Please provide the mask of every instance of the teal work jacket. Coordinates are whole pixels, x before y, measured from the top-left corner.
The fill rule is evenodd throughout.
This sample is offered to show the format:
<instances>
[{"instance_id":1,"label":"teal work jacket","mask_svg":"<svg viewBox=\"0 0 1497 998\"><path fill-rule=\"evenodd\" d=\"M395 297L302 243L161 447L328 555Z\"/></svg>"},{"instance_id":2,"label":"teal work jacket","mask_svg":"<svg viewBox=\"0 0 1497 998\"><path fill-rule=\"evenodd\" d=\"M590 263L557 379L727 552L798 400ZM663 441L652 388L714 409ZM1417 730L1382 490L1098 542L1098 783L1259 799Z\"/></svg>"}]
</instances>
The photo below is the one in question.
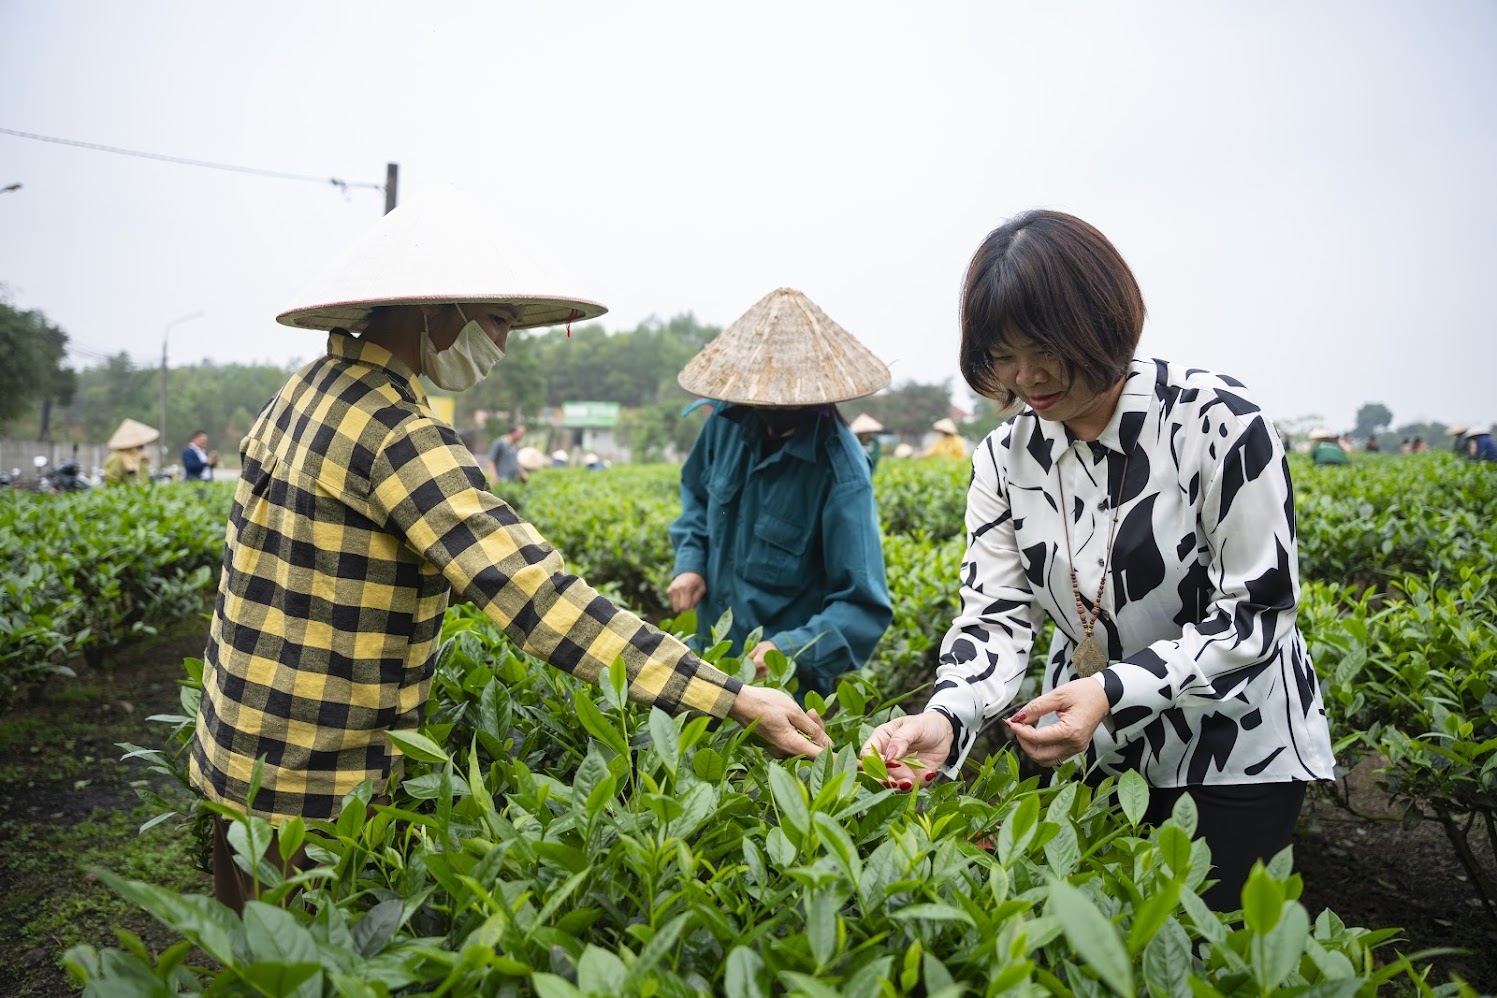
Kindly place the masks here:
<instances>
[{"instance_id":1,"label":"teal work jacket","mask_svg":"<svg viewBox=\"0 0 1497 998\"><path fill-rule=\"evenodd\" d=\"M864 665L893 618L867 455L847 427L828 410L806 409L794 414L795 433L779 448L766 455L764 410L726 404L707 420L683 468L681 482L682 513L669 530L676 551L674 573L695 572L706 579L707 593L697 609L699 637L709 639L711 628L728 609L733 615L730 638L744 655L743 641L754 628L762 628L762 637L795 659L799 689L829 693L839 675Z\"/></svg>"}]
</instances>

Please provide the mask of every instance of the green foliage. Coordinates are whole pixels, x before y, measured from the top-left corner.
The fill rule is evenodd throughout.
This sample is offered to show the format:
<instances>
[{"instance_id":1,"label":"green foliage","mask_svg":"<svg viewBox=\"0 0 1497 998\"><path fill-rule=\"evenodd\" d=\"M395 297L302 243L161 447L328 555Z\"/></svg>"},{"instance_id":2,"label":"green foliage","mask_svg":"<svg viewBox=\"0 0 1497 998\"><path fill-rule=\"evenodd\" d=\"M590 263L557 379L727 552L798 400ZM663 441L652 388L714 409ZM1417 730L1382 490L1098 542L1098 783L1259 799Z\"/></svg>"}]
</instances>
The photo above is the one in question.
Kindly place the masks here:
<instances>
[{"instance_id":1,"label":"green foliage","mask_svg":"<svg viewBox=\"0 0 1497 998\"><path fill-rule=\"evenodd\" d=\"M608 333L601 324L590 324L572 329L569 337L564 330L520 331L510 337L507 359L479 384L457 398L457 421L460 426L470 425L474 411L483 410L533 418L544 406L556 407L567 401L598 400L619 402L626 410L661 405L675 414L692 399L674 380L687 361L720 332L717 327L700 325L689 312L664 322L652 317L632 329Z\"/></svg>"},{"instance_id":2,"label":"green foliage","mask_svg":"<svg viewBox=\"0 0 1497 998\"><path fill-rule=\"evenodd\" d=\"M226 455L235 454L256 413L282 388L290 369L266 364L202 364L173 367L168 371L167 464L176 461L190 433L203 428L209 435L209 447ZM154 426L160 419L161 387L159 366L136 366L126 354L120 352L99 365L80 370L71 400L52 409L50 439L84 443L105 441L124 418L134 418ZM323 343L309 340L308 355L321 351ZM17 425L28 430L34 423L28 419Z\"/></svg>"},{"instance_id":3,"label":"green foliage","mask_svg":"<svg viewBox=\"0 0 1497 998\"><path fill-rule=\"evenodd\" d=\"M1442 452L1415 456L1359 455L1350 467L1316 467L1300 455L1291 456L1299 534L1301 578L1377 588L1406 574L1451 573L1466 565L1497 563L1497 478L1489 465L1462 461Z\"/></svg>"},{"instance_id":4,"label":"green foliage","mask_svg":"<svg viewBox=\"0 0 1497 998\"><path fill-rule=\"evenodd\" d=\"M951 406L951 386L949 380L936 384L924 384L908 381L873 396L846 403L843 408L849 415L849 421L854 413L865 412L883 424L887 432L897 434L913 444L919 441L930 431L932 423L949 415Z\"/></svg>"},{"instance_id":5,"label":"green foliage","mask_svg":"<svg viewBox=\"0 0 1497 998\"><path fill-rule=\"evenodd\" d=\"M596 585L607 584L607 589L641 612L653 615L669 610L665 595L673 574L674 554L667 530L679 511L679 469L670 465L630 466L595 471L579 468L542 469L524 486L508 483L496 489L559 550L571 570Z\"/></svg>"},{"instance_id":6,"label":"green foliage","mask_svg":"<svg viewBox=\"0 0 1497 998\"><path fill-rule=\"evenodd\" d=\"M8 430L8 424L33 411L36 404L45 400L57 403L67 403L76 388L75 372L65 364L67 335L38 311L22 311L0 296L0 356L6 359L0 366L0 430Z\"/></svg>"},{"instance_id":7,"label":"green foliage","mask_svg":"<svg viewBox=\"0 0 1497 998\"><path fill-rule=\"evenodd\" d=\"M1391 425L1393 418L1393 412L1381 403L1366 403L1357 410L1355 425L1351 435L1361 440L1376 434Z\"/></svg>"},{"instance_id":8,"label":"green foliage","mask_svg":"<svg viewBox=\"0 0 1497 998\"><path fill-rule=\"evenodd\" d=\"M122 640L201 611L203 594L222 558L224 531L232 490L226 484L203 489L142 486L53 495L0 489L0 709L21 687L52 674L72 674L66 663L82 654L93 666L102 663Z\"/></svg>"},{"instance_id":9,"label":"green foliage","mask_svg":"<svg viewBox=\"0 0 1497 998\"><path fill-rule=\"evenodd\" d=\"M425 727L399 737L407 762L390 804L368 807L369 787L350 795L337 821L308 823L305 841L314 868L282 878L265 821L242 818L229 838L266 893L238 919L215 902L99 871L114 890L152 913L182 941L156 956L127 936L118 950L76 946L65 959L89 995L211 990L215 993L378 995L391 993L589 995L1015 993L1040 994L1266 994L1282 989L1357 995L1409 970L1374 970L1373 949L1389 934L1347 928L1329 913L1310 923L1287 852L1249 879L1240 927L1206 909L1200 898L1210 854L1190 837L1195 818L1188 799L1166 825L1143 829L1141 778L1090 788L1069 767L1049 789L1020 778L1011 754L990 758L971 784L941 784L917 796L895 794L858 770L857 746L893 709L862 679L847 679L823 709L837 748L813 762L772 760L736 725L713 730L705 718L676 718L624 702L622 667L595 689L523 655L476 609L450 610ZM294 821L280 829L287 855L303 833ZM195 946L216 966L188 966L182 958Z\"/></svg>"},{"instance_id":10,"label":"green foliage","mask_svg":"<svg viewBox=\"0 0 1497 998\"><path fill-rule=\"evenodd\" d=\"M972 468L969 462L945 460L891 460L881 460L875 472L874 483L881 524L886 535L923 536L934 543L956 538L965 543L965 517L967 490L972 478Z\"/></svg>"},{"instance_id":11,"label":"green foliage","mask_svg":"<svg viewBox=\"0 0 1497 998\"><path fill-rule=\"evenodd\" d=\"M1339 755L1344 766L1369 753L1379 753L1387 762L1381 772L1384 788L1404 805L1408 822L1431 818L1442 825L1492 914L1497 919L1497 869L1484 864L1479 856L1497 854L1497 572L1467 566L1449 581L1408 576L1386 596L1353 596L1345 591L1318 587L1307 592L1305 628L1322 683ZM1471 837L1485 835L1489 849L1472 848Z\"/></svg>"}]
</instances>

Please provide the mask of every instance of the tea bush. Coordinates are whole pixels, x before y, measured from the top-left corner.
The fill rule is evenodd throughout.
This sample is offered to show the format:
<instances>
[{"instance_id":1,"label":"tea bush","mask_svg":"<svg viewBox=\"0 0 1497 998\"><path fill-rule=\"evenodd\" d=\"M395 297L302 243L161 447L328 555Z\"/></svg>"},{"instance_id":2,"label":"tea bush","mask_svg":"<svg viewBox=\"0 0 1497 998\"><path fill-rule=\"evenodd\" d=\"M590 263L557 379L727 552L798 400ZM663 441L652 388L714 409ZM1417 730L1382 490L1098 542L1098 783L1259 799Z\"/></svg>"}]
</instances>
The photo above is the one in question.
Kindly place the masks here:
<instances>
[{"instance_id":1,"label":"tea bush","mask_svg":"<svg viewBox=\"0 0 1497 998\"><path fill-rule=\"evenodd\" d=\"M917 795L897 795L860 770L856 747L891 710L865 679L850 677L823 708L838 748L813 762L772 760L743 730L628 705L620 665L595 689L526 657L471 606L449 612L425 727L395 736L407 762L390 804L370 806L368 785L352 794L337 822L290 822L279 828L281 857L305 844L315 867L284 879L267 853L272 829L260 819L239 819L229 838L267 892L238 918L207 897L185 897L99 871L115 889L153 913L181 941L156 956L128 935L121 949L74 948L66 961L89 995L197 993L284 995L861 995L995 993L1074 995L1370 994L1385 980L1417 980L1407 958L1378 967L1373 954L1392 934L1347 926L1330 911L1309 919L1287 850L1244 885L1240 920L1212 913L1198 897L1210 869L1206 846L1191 839L1196 814L1187 797L1161 828L1141 827L1148 791L1137 774L1092 789L1067 767L1053 787L1021 779L1011 754L990 757L970 784L947 783ZM189 966L184 960L195 947L216 966ZM188 728L194 703L189 689L178 731ZM743 673L744 663L718 655L721 667Z\"/></svg>"},{"instance_id":2,"label":"tea bush","mask_svg":"<svg viewBox=\"0 0 1497 998\"><path fill-rule=\"evenodd\" d=\"M1385 595L1355 597L1324 588L1313 590L1306 602L1311 655L1321 677L1340 761L1347 766L1370 752L1386 758L1381 780L1392 797L1403 802L1407 821L1435 820L1442 826L1487 906L1488 914L1497 921L1497 870L1483 864L1470 838L1485 837L1488 856L1497 855L1497 573L1466 567L1453 579L1404 577Z\"/></svg>"},{"instance_id":3,"label":"tea bush","mask_svg":"<svg viewBox=\"0 0 1497 998\"><path fill-rule=\"evenodd\" d=\"M55 673L70 674L67 663L80 655L96 666L128 637L201 611L203 595L221 562L231 487L219 484L202 490L169 486L113 488L55 495L0 489L0 710L21 687Z\"/></svg>"}]
</instances>

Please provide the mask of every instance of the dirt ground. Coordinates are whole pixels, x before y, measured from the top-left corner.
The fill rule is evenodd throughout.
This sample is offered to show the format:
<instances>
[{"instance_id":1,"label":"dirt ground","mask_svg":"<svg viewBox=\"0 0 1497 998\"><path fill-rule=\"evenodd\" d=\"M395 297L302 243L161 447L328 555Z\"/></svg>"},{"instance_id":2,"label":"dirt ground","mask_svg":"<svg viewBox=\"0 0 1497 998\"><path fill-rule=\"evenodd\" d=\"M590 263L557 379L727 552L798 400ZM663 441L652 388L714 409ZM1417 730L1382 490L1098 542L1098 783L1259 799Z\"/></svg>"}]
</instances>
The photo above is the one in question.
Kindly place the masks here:
<instances>
[{"instance_id":1,"label":"dirt ground","mask_svg":"<svg viewBox=\"0 0 1497 998\"><path fill-rule=\"evenodd\" d=\"M156 953L170 941L149 917L118 900L86 871L97 865L183 891L207 893L208 879L192 867L191 842L163 827L142 838L135 829L154 812L140 805L133 786L147 776L139 766L121 762L117 741L159 746L160 728L144 720L154 713L177 713L182 658L201 655L204 631L195 625L119 659L111 672L54 681L0 720L0 913L0 964L12 972L0 976L0 996L48 998L79 993L58 962L72 944L115 945L114 927L137 932ZM1443 983L1456 972L1484 994L1497 994L1497 925L1485 914L1442 830L1430 822L1405 831L1376 785L1372 764L1363 764L1348 779L1349 799L1359 812L1382 820L1363 820L1325 798L1310 801L1295 842L1296 867L1305 881L1304 900L1313 914L1329 906L1349 925L1403 928L1397 949L1405 954L1440 947L1465 948L1465 954L1432 958L1431 983Z\"/></svg>"}]
</instances>

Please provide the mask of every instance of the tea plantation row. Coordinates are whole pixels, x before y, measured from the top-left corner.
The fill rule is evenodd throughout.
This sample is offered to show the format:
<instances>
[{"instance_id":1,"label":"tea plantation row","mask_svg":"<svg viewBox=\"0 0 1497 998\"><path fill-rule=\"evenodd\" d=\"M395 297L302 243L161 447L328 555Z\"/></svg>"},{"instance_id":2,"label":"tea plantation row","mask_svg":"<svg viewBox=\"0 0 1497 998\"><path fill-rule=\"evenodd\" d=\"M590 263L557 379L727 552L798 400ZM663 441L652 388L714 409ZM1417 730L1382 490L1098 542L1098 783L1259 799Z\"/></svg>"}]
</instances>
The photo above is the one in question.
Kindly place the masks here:
<instances>
[{"instance_id":1,"label":"tea plantation row","mask_svg":"<svg viewBox=\"0 0 1497 998\"><path fill-rule=\"evenodd\" d=\"M430 716L421 736L401 740L411 761L392 808L350 809L312 854L322 867L297 878L303 901L289 911L254 905L241 922L205 899L167 897L147 885L113 882L181 933L183 945L158 959L136 948L70 955L97 994L157 994L209 986L261 994L512 993L906 993L913 989L1035 993L1358 993L1410 968L1397 962L1375 972L1369 949L1383 935L1345 927L1330 913L1310 925L1286 856L1252 881L1236 928L1204 911L1194 893L1207 867L1187 839L1193 815L1148 833L1136 827L1140 787L1123 785L1115 802L1068 781L1049 791L1020 780L1012 756L1001 755L969 780L914 798L892 796L859 771L852 750L900 697L930 682L935 648L955 608L967 468L951 462L883 462L876 477L896 619L869 668L838 689L832 726L840 751L813 764L773 762L736 730L714 732L623 704L616 689L596 691L529 660L469 607L453 608ZM1432 454L1321 470L1296 462L1304 602L1301 618L1326 687L1340 759L1378 751L1390 760L1390 785L1459 842L1494 829L1497 743L1497 474ZM96 657L137 628L195 611L220 551L227 492L220 486L203 496L185 489L117 490L72 498L0 494L0 692L93 648ZM672 558L665 529L677 510L674 468L616 468L605 472L545 471L507 495L593 583L647 613L660 614ZM146 756L175 773L197 695L188 688L175 742ZM193 972L178 963L196 945L223 969ZM251 821L237 835L243 847L263 851L267 829ZM1492 876L1466 847L1475 880L1492 900ZM206 813L187 795L168 803L190 816Z\"/></svg>"}]
</instances>

